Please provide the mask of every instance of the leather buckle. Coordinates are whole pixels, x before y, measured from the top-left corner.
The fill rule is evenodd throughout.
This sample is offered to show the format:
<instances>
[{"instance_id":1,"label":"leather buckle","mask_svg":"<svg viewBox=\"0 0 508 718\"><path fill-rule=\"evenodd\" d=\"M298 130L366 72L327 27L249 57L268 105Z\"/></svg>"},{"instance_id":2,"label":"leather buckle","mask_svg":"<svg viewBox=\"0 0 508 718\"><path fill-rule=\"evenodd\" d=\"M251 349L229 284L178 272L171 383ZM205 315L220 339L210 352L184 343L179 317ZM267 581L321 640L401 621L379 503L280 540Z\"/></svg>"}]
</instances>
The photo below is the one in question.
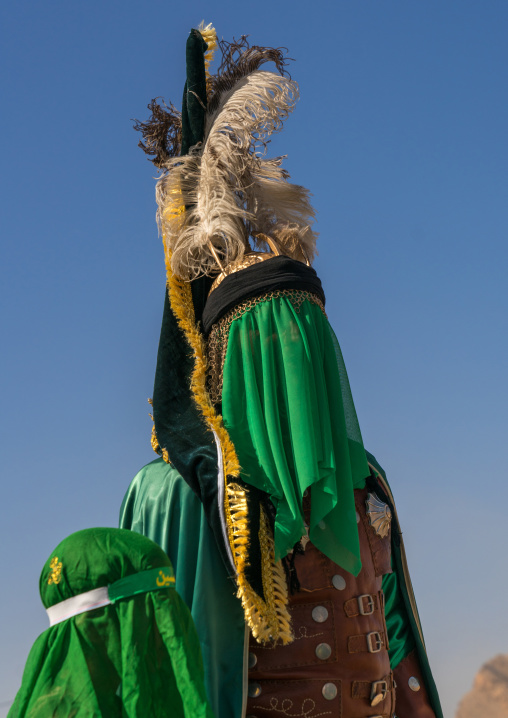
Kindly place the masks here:
<instances>
[{"instance_id":1,"label":"leather buckle","mask_svg":"<svg viewBox=\"0 0 508 718\"><path fill-rule=\"evenodd\" d=\"M383 646L383 639L381 635L378 631L374 631L366 634L367 645L369 653L375 653L380 652Z\"/></svg>"},{"instance_id":2,"label":"leather buckle","mask_svg":"<svg viewBox=\"0 0 508 718\"><path fill-rule=\"evenodd\" d=\"M370 706L375 706L384 701L388 693L388 686L387 681L384 680L374 681L371 685L370 702ZM378 688L381 688L380 692L379 693Z\"/></svg>"},{"instance_id":3,"label":"leather buckle","mask_svg":"<svg viewBox=\"0 0 508 718\"><path fill-rule=\"evenodd\" d=\"M360 615L365 615L363 616L371 615L374 611L374 600L372 594L364 594L357 597L358 606ZM367 599L367 608L365 608L364 599Z\"/></svg>"}]
</instances>

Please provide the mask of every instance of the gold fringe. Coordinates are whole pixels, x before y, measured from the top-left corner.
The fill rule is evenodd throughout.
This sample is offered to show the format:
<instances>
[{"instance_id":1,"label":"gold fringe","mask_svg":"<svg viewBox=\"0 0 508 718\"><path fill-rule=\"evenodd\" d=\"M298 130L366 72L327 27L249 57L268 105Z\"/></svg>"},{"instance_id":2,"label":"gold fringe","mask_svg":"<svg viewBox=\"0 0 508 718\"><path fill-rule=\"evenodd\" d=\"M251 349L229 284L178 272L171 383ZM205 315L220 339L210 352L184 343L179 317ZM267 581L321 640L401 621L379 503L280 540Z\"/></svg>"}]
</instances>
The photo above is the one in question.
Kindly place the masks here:
<instances>
[{"instance_id":1,"label":"gold fringe","mask_svg":"<svg viewBox=\"0 0 508 718\"><path fill-rule=\"evenodd\" d=\"M149 413L150 419L151 417L153 423L151 433L151 447L155 453L160 454L162 451L158 442L155 430L154 418L152 413ZM149 404L153 407L153 402L152 398L148 398L147 400Z\"/></svg>"},{"instance_id":2,"label":"gold fringe","mask_svg":"<svg viewBox=\"0 0 508 718\"><path fill-rule=\"evenodd\" d=\"M227 501L225 502L227 514L226 519L235 565L238 573L237 577L238 587L237 596L241 601L245 619L254 637L261 642L269 641L276 628L264 602L252 589L245 576L245 569L247 564L249 540L248 509L246 491L239 484L232 483L226 486Z\"/></svg>"},{"instance_id":3,"label":"gold fringe","mask_svg":"<svg viewBox=\"0 0 508 718\"><path fill-rule=\"evenodd\" d=\"M168 452L166 448L160 447L156 434L155 428L155 424L153 423L151 432L151 446L155 453L162 454L162 457L165 463L171 463L169 457ZM153 401L150 397L147 402L153 407ZM153 414L149 414L153 422L154 422Z\"/></svg>"},{"instance_id":4,"label":"gold fringe","mask_svg":"<svg viewBox=\"0 0 508 718\"><path fill-rule=\"evenodd\" d=\"M205 69L207 92L208 96L210 93L210 86L211 80L210 67L214 57L215 52L218 46L217 34L215 29L210 22L206 27L203 20L199 26L198 30L208 47L204 55Z\"/></svg>"},{"instance_id":5,"label":"gold fringe","mask_svg":"<svg viewBox=\"0 0 508 718\"><path fill-rule=\"evenodd\" d=\"M259 643L276 642L287 644L294 640L290 624L291 620L287 606L288 596L285 576L281 561L275 563L274 554L274 543L266 516L262 508L260 508L260 528L259 535L261 554L261 569L265 601L252 589L245 576L245 570L247 563L247 550L249 543L248 508L246 490L236 483L227 485L227 502L228 514L226 518L228 530L233 537L232 547L235 563L238 573L238 597L241 601L245 617L253 636Z\"/></svg>"},{"instance_id":6,"label":"gold fringe","mask_svg":"<svg viewBox=\"0 0 508 718\"><path fill-rule=\"evenodd\" d=\"M274 546L267 520L263 513L260 537L266 601L259 597L249 584L245 574L248 558L249 534L248 511L246 491L236 483L228 484L227 477L239 477L240 467L234 446L220 416L212 404L206 388L207 365L204 340L196 325L190 284L174 274L171 268L171 253L163 233L168 291L172 309L179 325L186 337L194 356L194 366L191 379L191 389L196 404L207 424L218 436L222 449L225 483L225 508L228 537L237 573L238 595L241 601L246 621L254 637L260 642L280 639L284 643L289 643L293 639L290 628L290 617L287 607L288 597L284 573L281 562L274 563ZM174 205L164 210L183 217L183 207Z\"/></svg>"},{"instance_id":7,"label":"gold fringe","mask_svg":"<svg viewBox=\"0 0 508 718\"><path fill-rule=\"evenodd\" d=\"M151 446L153 450L155 453L159 453L161 451L160 446L158 442L155 430L155 425L152 426L151 435ZM153 422L153 415L150 415L152 419Z\"/></svg>"}]
</instances>

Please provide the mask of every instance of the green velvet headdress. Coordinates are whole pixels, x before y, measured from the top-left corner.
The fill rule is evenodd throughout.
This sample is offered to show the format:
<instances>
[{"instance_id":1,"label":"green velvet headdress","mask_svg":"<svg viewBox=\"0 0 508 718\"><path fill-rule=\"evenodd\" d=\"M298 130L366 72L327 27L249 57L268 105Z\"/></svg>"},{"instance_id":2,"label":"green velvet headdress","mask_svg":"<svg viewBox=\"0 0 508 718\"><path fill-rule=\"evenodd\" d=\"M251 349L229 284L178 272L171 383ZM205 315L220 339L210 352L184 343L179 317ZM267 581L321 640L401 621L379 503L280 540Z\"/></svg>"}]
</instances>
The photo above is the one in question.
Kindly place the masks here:
<instances>
[{"instance_id":1,"label":"green velvet headdress","mask_svg":"<svg viewBox=\"0 0 508 718\"><path fill-rule=\"evenodd\" d=\"M267 248L264 235L273 237L282 249L297 240L311 258L314 253L313 213L307 190L288 181L289 174L281 167L282 158L268 159L264 156L268 135L279 130L298 98L298 87L285 73L286 58L283 50L249 45L244 37L237 43L218 42L211 26L191 31L186 47L187 73L181 116L173 105L165 106L154 100L149 106L153 114L147 122L135 125L143 133L144 143L139 143L162 173L157 185L158 219L163 238L167 273L167 285L153 396L153 448L174 465L201 500L229 574L235 578L248 625L257 640L280 639L284 644L292 640L284 569L280 561L275 562L268 496L242 482L235 448L207 392L205 347L200 321L213 276L220 272L222 264L240 260L250 243L262 250ZM215 76L207 75L211 48L219 44L223 60ZM278 73L266 72L259 69L266 61L275 63Z\"/></svg>"},{"instance_id":2,"label":"green velvet headdress","mask_svg":"<svg viewBox=\"0 0 508 718\"><path fill-rule=\"evenodd\" d=\"M61 542L47 560L40 577L40 595L53 623L36 641L27 660L21 687L9 714L9 718L103 718L144 718L149 715L171 718L213 718L205 694L201 653L193 622L186 606L171 586L172 568L167 555L148 538L124 529L97 528L77 532Z\"/></svg>"}]
</instances>

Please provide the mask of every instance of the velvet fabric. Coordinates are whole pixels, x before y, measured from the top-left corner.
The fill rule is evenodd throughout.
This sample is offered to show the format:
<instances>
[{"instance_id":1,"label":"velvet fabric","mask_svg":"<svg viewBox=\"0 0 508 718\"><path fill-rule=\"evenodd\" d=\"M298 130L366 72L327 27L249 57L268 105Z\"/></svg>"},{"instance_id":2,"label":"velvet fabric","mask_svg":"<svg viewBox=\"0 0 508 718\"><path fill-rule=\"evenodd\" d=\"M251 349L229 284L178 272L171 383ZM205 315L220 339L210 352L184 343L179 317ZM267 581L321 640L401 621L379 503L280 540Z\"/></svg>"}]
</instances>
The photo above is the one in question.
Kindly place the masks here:
<instances>
[{"instance_id":1,"label":"velvet fabric","mask_svg":"<svg viewBox=\"0 0 508 718\"><path fill-rule=\"evenodd\" d=\"M182 140L181 155L187 154L190 148L203 139L205 111L207 101L206 86L206 78L204 62L204 56L207 46L198 30L191 29L186 46L186 81L183 94L182 109Z\"/></svg>"},{"instance_id":2,"label":"velvet fabric","mask_svg":"<svg viewBox=\"0 0 508 718\"><path fill-rule=\"evenodd\" d=\"M218 471L217 450L213 434L208 428L197 406L191 390L191 377L194 361L187 339L178 325L166 291L163 317L158 352L153 397L153 415L158 444L167 450L171 462L202 502L221 555L230 575L234 575L234 568L231 563L224 540L218 509L217 483Z\"/></svg>"}]
</instances>

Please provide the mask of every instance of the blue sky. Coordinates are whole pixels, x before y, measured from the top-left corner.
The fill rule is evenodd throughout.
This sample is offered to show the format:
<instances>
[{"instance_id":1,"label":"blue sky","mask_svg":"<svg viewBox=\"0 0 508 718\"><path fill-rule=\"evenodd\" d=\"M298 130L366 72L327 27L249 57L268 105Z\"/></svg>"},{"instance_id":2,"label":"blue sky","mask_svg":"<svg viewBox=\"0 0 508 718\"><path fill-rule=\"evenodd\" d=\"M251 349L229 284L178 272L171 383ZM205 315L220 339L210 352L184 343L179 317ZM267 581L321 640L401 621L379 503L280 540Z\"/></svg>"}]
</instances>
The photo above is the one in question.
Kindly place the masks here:
<instances>
[{"instance_id":1,"label":"blue sky","mask_svg":"<svg viewBox=\"0 0 508 718\"><path fill-rule=\"evenodd\" d=\"M508 162L508 5L502 0L348 0L249 4L91 1L85 4L23 1L5 4L0 12L2 69L1 196L2 276L1 435L2 457L0 704L14 697L30 645L48 623L38 597L38 573L53 547L70 532L93 525L116 525L120 502L133 474L152 458L147 398L151 396L164 288L163 256L155 225L154 170L139 149L131 118L146 118L149 99L161 95L181 105L186 33L203 19L212 21L223 38L249 34L253 44L288 46L302 98L281 135L272 140L272 154L285 154L293 180L311 188L318 213L319 255L316 266L325 286L328 313L342 346L366 446L386 468L396 497L431 662L448 717L483 661L508 649L508 624L502 598L507 594L505 511L508 499L503 463L507 429L506 419Z\"/></svg>"}]
</instances>

